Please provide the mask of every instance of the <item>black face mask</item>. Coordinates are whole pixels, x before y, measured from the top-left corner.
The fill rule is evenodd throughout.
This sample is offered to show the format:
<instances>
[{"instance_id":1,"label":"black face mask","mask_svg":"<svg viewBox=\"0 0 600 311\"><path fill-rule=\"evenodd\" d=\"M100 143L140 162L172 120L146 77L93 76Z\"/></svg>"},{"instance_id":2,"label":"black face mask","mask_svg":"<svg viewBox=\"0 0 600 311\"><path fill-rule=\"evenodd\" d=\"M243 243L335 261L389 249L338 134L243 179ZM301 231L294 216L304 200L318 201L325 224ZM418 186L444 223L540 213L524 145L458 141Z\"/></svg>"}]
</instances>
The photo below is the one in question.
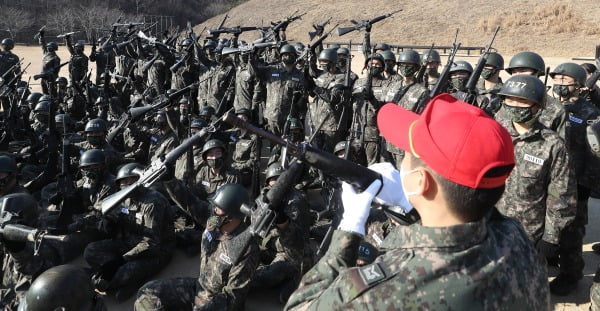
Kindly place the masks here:
<instances>
[{"instance_id":1,"label":"black face mask","mask_svg":"<svg viewBox=\"0 0 600 311\"><path fill-rule=\"evenodd\" d=\"M398 69L400 74L405 77L410 77L414 75L417 72L418 68L419 67L415 66L404 64L399 64Z\"/></svg>"},{"instance_id":2,"label":"black face mask","mask_svg":"<svg viewBox=\"0 0 600 311\"><path fill-rule=\"evenodd\" d=\"M215 159L207 159L207 165L211 168L217 168L217 169L222 167L223 163L223 159L222 158L219 158Z\"/></svg>"},{"instance_id":3,"label":"black face mask","mask_svg":"<svg viewBox=\"0 0 600 311\"><path fill-rule=\"evenodd\" d=\"M86 169L82 170L82 175L87 178L94 181L99 180L102 175L103 169L101 168L97 168L93 169Z\"/></svg>"},{"instance_id":4,"label":"black face mask","mask_svg":"<svg viewBox=\"0 0 600 311\"><path fill-rule=\"evenodd\" d=\"M385 66L385 72L390 73L392 73L394 70L394 65L392 64L386 63Z\"/></svg>"},{"instance_id":5,"label":"black face mask","mask_svg":"<svg viewBox=\"0 0 600 311\"><path fill-rule=\"evenodd\" d=\"M42 114L39 113L35 114L35 119L39 122L43 124L47 124L48 122L49 116L45 114Z\"/></svg>"},{"instance_id":6,"label":"black face mask","mask_svg":"<svg viewBox=\"0 0 600 311\"><path fill-rule=\"evenodd\" d=\"M291 55L289 53L284 55L281 58L282 62L287 65L291 65L295 63L295 57Z\"/></svg>"},{"instance_id":7,"label":"black face mask","mask_svg":"<svg viewBox=\"0 0 600 311\"><path fill-rule=\"evenodd\" d=\"M299 142L303 141L304 138L302 133L300 132L293 132L290 134L290 138L292 142Z\"/></svg>"},{"instance_id":8,"label":"black face mask","mask_svg":"<svg viewBox=\"0 0 600 311\"><path fill-rule=\"evenodd\" d=\"M87 142L94 146L100 146L104 140L104 137L100 136L87 136Z\"/></svg>"},{"instance_id":9,"label":"black face mask","mask_svg":"<svg viewBox=\"0 0 600 311\"><path fill-rule=\"evenodd\" d=\"M159 120L161 121L156 121L155 123L155 127L158 129L164 129L167 124L168 123L164 120Z\"/></svg>"},{"instance_id":10,"label":"black face mask","mask_svg":"<svg viewBox=\"0 0 600 311\"><path fill-rule=\"evenodd\" d=\"M560 97L563 98L567 99L571 97L574 92L574 89L572 92L569 88L570 85L561 85L555 84L553 87L553 92Z\"/></svg>"},{"instance_id":11,"label":"black face mask","mask_svg":"<svg viewBox=\"0 0 600 311\"><path fill-rule=\"evenodd\" d=\"M384 69L383 67L371 67L373 68L369 70L373 70L372 71L373 76L378 76L382 74Z\"/></svg>"},{"instance_id":12,"label":"black face mask","mask_svg":"<svg viewBox=\"0 0 600 311\"><path fill-rule=\"evenodd\" d=\"M344 58L338 58L338 68L343 69L345 69L346 68L347 60Z\"/></svg>"},{"instance_id":13,"label":"black face mask","mask_svg":"<svg viewBox=\"0 0 600 311\"><path fill-rule=\"evenodd\" d=\"M458 91L463 91L465 90L468 79L468 77L453 77L455 78L451 78L451 87Z\"/></svg>"}]
</instances>

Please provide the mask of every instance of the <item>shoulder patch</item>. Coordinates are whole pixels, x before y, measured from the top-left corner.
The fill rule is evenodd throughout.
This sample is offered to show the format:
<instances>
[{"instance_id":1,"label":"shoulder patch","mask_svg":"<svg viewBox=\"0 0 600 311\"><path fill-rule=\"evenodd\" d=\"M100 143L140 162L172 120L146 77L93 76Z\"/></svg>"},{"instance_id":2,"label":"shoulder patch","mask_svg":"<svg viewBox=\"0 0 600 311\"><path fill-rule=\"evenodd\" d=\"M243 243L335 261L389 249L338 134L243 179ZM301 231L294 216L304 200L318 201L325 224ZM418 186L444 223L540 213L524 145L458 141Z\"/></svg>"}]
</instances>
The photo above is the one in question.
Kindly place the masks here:
<instances>
[{"instance_id":1,"label":"shoulder patch","mask_svg":"<svg viewBox=\"0 0 600 311\"><path fill-rule=\"evenodd\" d=\"M579 124L582 124L583 122L583 120L576 117L570 114L569 116L569 120L575 122Z\"/></svg>"},{"instance_id":2,"label":"shoulder patch","mask_svg":"<svg viewBox=\"0 0 600 311\"><path fill-rule=\"evenodd\" d=\"M211 233L209 232L211 231L205 230L204 233L204 235L208 241L208 242L212 242L213 238Z\"/></svg>"},{"instance_id":3,"label":"shoulder patch","mask_svg":"<svg viewBox=\"0 0 600 311\"><path fill-rule=\"evenodd\" d=\"M362 279L365 284L370 285L382 280L386 278L386 276L383 270L377 263L373 263L373 264L366 265L358 269L358 271Z\"/></svg>"}]
</instances>

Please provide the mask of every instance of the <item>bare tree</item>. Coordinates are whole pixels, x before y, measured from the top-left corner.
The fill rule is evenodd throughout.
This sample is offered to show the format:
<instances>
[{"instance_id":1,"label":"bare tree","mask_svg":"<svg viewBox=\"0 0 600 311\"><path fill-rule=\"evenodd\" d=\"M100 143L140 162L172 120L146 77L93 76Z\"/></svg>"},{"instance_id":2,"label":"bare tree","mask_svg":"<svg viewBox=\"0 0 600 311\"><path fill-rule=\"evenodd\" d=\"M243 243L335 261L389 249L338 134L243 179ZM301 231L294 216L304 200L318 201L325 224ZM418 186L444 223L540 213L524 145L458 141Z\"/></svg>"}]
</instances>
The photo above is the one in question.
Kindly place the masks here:
<instances>
[{"instance_id":1,"label":"bare tree","mask_svg":"<svg viewBox=\"0 0 600 311\"><path fill-rule=\"evenodd\" d=\"M27 28L32 26L34 23L32 16L30 13L17 8L11 7L0 7L0 18L2 26L8 31L11 37L15 38L18 33Z\"/></svg>"},{"instance_id":2,"label":"bare tree","mask_svg":"<svg viewBox=\"0 0 600 311\"><path fill-rule=\"evenodd\" d=\"M52 12L47 15L48 27L51 29L53 29L59 33L64 33L68 31L73 31L77 24L74 10L71 8L65 8L65 9Z\"/></svg>"}]
</instances>

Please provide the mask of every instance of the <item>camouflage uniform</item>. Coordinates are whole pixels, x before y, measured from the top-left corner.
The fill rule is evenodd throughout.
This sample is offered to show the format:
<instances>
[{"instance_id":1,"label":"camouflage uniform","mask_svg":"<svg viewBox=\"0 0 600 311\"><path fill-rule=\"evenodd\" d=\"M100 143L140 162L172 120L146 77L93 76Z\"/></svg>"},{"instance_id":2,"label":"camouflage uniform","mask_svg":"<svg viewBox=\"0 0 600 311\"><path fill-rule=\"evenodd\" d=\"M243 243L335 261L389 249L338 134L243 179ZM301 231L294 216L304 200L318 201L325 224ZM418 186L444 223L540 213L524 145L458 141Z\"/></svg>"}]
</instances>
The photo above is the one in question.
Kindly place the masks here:
<instances>
[{"instance_id":1,"label":"camouflage uniform","mask_svg":"<svg viewBox=\"0 0 600 311\"><path fill-rule=\"evenodd\" d=\"M227 149L233 150L231 167L239 172L240 184L246 187L251 187L253 182L255 182L255 176L258 172L258 168L260 157L258 147L258 138L255 134L247 132L241 132L238 130L230 133L230 137L233 147Z\"/></svg>"},{"instance_id":2,"label":"camouflage uniform","mask_svg":"<svg viewBox=\"0 0 600 311\"><path fill-rule=\"evenodd\" d=\"M170 220L172 215L168 201L158 192L144 188L139 188L134 195L124 201L123 207L119 213L117 222L109 232L114 235L112 239L104 240L90 243L85 249L84 256L87 263L106 280L110 280L106 287L100 290L118 290L125 287L137 289L147 278L155 274L168 264L172 254L174 245L174 235L173 224ZM109 221L107 218L102 221Z\"/></svg>"},{"instance_id":3,"label":"camouflage uniform","mask_svg":"<svg viewBox=\"0 0 600 311\"><path fill-rule=\"evenodd\" d=\"M235 95L233 105L235 112L242 108L248 109L254 112L258 111L258 106L260 102L261 90L260 82L255 75L254 71L250 69L250 65L246 62L241 61L236 68L235 81ZM251 116L254 118L257 116Z\"/></svg>"},{"instance_id":4,"label":"camouflage uniform","mask_svg":"<svg viewBox=\"0 0 600 311\"><path fill-rule=\"evenodd\" d=\"M344 85L345 74L339 73L333 74L328 72L324 72L315 79L315 87L311 90L314 95L314 101L309 104L310 119L314 130L323 122L318 135L315 137L316 143L324 151L332 152L337 142L345 138L346 129L351 107L350 106L349 97L344 89L340 88ZM352 88L352 84L348 87Z\"/></svg>"},{"instance_id":5,"label":"camouflage uniform","mask_svg":"<svg viewBox=\"0 0 600 311\"><path fill-rule=\"evenodd\" d=\"M194 310L243 310L249 284L258 265L258 247L256 241L250 234L245 225L241 224L230 233L222 233L209 225L203 235L202 242L200 273L199 278L183 278L153 281L146 284L139 290L135 304L135 310L139 311L156 310L189 310L190 306L195 305Z\"/></svg>"},{"instance_id":6,"label":"camouflage uniform","mask_svg":"<svg viewBox=\"0 0 600 311\"><path fill-rule=\"evenodd\" d=\"M169 69L169 67L165 61L161 59L157 59L152 65L149 69L147 73L147 88L152 89L155 94L164 94L169 86L171 85L171 72Z\"/></svg>"},{"instance_id":7,"label":"camouflage uniform","mask_svg":"<svg viewBox=\"0 0 600 311\"><path fill-rule=\"evenodd\" d=\"M376 259L374 263L358 268L353 268L356 261L360 236L339 230L335 232L329 250L316 266L303 277L300 287L291 297L284 310L303 309L318 310L323 309L334 310L349 309L356 310L379 309L441 309L474 310L518 309L541 310L549 309L549 300L546 269L521 227L513 220L502 217L496 213L490 220L484 220L448 227L425 227L417 224L409 226L397 226L382 244L388 251Z\"/></svg>"},{"instance_id":8,"label":"camouflage uniform","mask_svg":"<svg viewBox=\"0 0 600 311\"><path fill-rule=\"evenodd\" d=\"M89 61L96 63L96 68L95 73L96 75L95 80L95 84L99 85L103 83L101 76L105 71L114 72L116 65L116 60L115 62L116 55L113 49L108 52L106 52L101 48L100 50L96 50L91 53L89 57ZM129 72L127 71L121 76L124 76Z\"/></svg>"},{"instance_id":9,"label":"camouflage uniform","mask_svg":"<svg viewBox=\"0 0 600 311\"><path fill-rule=\"evenodd\" d=\"M174 149L179 143L177 138L174 132L169 129L167 133L163 134L153 135L150 138L150 145L149 154L150 158L149 161L152 162L166 155L170 151Z\"/></svg>"},{"instance_id":10,"label":"camouflage uniform","mask_svg":"<svg viewBox=\"0 0 600 311\"><path fill-rule=\"evenodd\" d=\"M366 82L366 78L361 78L355 82L353 90L354 110L360 120L359 124L354 124L354 126L364 128L363 137L364 135L364 152L369 165L377 162L381 151L379 130L377 128L376 118L377 112L384 101L386 95L385 90L389 87L390 81L377 77L373 77L372 82L372 93L374 98L370 100L365 99L364 86ZM359 140L359 137L354 138Z\"/></svg>"},{"instance_id":11,"label":"camouflage uniform","mask_svg":"<svg viewBox=\"0 0 600 311\"><path fill-rule=\"evenodd\" d=\"M200 80L208 79L206 81L202 82L203 86L199 91L199 96L203 97L198 101L200 107L210 106L217 111L221 102L223 102L224 107L222 111L226 111L231 105L234 96L233 92L228 92L228 89L234 87L233 83L235 80L235 67L231 61L227 61L218 65L213 69L208 71Z\"/></svg>"},{"instance_id":12,"label":"camouflage uniform","mask_svg":"<svg viewBox=\"0 0 600 311\"><path fill-rule=\"evenodd\" d=\"M180 180L186 180L187 177L186 174L188 151L178 158L175 164L175 177ZM205 164L202 158L201 151L202 151L201 147L194 147L192 151L193 159L192 176L191 176L193 183L196 179L194 178L199 171L201 167Z\"/></svg>"},{"instance_id":13,"label":"camouflage uniform","mask_svg":"<svg viewBox=\"0 0 600 311\"><path fill-rule=\"evenodd\" d=\"M54 83L58 75L60 69L56 69L61 65L61 60L55 51L49 51L46 46L45 40L41 36L40 41L43 50L42 67L42 73L50 73L47 77L43 77L41 82L43 93L51 95L56 95L56 91Z\"/></svg>"},{"instance_id":14,"label":"camouflage uniform","mask_svg":"<svg viewBox=\"0 0 600 311\"><path fill-rule=\"evenodd\" d=\"M70 36L67 36L67 46L71 55L70 61L68 66L69 76L70 81L74 83L80 83L86 76L88 69L88 58L83 52L79 53L76 52L73 47Z\"/></svg>"},{"instance_id":15,"label":"camouflage uniform","mask_svg":"<svg viewBox=\"0 0 600 311\"><path fill-rule=\"evenodd\" d=\"M364 240L377 248L381 247L384 240L394 227L391 221L385 214L382 210L378 210L372 209L367 220L367 225L366 234Z\"/></svg>"},{"instance_id":16,"label":"camouflage uniform","mask_svg":"<svg viewBox=\"0 0 600 311\"><path fill-rule=\"evenodd\" d=\"M398 80L397 82L390 84L385 92L385 102L393 102L406 109L415 112L419 106L422 110L429 100L429 93L425 87L417 83L406 84L405 80ZM391 153L397 167L399 168L404 156L404 152L390 143L386 142L387 151Z\"/></svg>"},{"instance_id":17,"label":"camouflage uniform","mask_svg":"<svg viewBox=\"0 0 600 311\"><path fill-rule=\"evenodd\" d=\"M124 152L125 150L124 158L129 162L147 163L149 149L150 143L150 136L137 127L138 126L133 125L125 129L123 133L124 145Z\"/></svg>"},{"instance_id":18,"label":"camouflage uniform","mask_svg":"<svg viewBox=\"0 0 600 311\"><path fill-rule=\"evenodd\" d=\"M504 83L499 79L498 83L489 89L485 89L485 84L484 79L480 77L476 86L479 95L477 99L480 108L488 113L490 116L494 116L502 106L502 101L497 94L501 89Z\"/></svg>"},{"instance_id":19,"label":"camouflage uniform","mask_svg":"<svg viewBox=\"0 0 600 311\"><path fill-rule=\"evenodd\" d=\"M20 66L18 65L12 69L12 73L8 73L9 69L14 65L19 64L19 57L10 51L0 51L0 76L4 76L6 74L4 78L5 83L8 83L12 78L16 76L16 73L20 72ZM0 100L2 104L3 111L9 112L10 108L10 101L8 96L12 93L8 85L4 85L0 90Z\"/></svg>"},{"instance_id":20,"label":"camouflage uniform","mask_svg":"<svg viewBox=\"0 0 600 311\"><path fill-rule=\"evenodd\" d=\"M104 141L102 146L94 147L87 141L81 141L83 142L73 144L74 148L79 149L79 155L83 154L85 151L93 149L101 149L104 153L106 159L106 163L107 163L111 171L115 169L119 165L123 162L123 158L120 153L111 146L108 142Z\"/></svg>"},{"instance_id":21,"label":"camouflage uniform","mask_svg":"<svg viewBox=\"0 0 600 311\"><path fill-rule=\"evenodd\" d=\"M304 98L307 86L303 72L294 67L289 71L280 63L263 67L257 67L252 63L251 67L260 81L264 82L266 89L266 100L263 114L268 126L269 130L276 135L281 135L289 113L292 112L291 117L298 117L301 111L305 111L305 100Z\"/></svg>"},{"instance_id":22,"label":"camouflage uniform","mask_svg":"<svg viewBox=\"0 0 600 311\"><path fill-rule=\"evenodd\" d=\"M549 130L539 123L534 124L533 128L521 135L515 130L510 120L498 120L508 130L512 137L515 153L516 165L506 183L506 190L497 205L498 210L509 217L513 217L521 223L532 242L537 243L540 239L553 244L560 244L562 231L575 219L576 205L576 180L566 148L562 139L554 132Z\"/></svg>"}]
</instances>

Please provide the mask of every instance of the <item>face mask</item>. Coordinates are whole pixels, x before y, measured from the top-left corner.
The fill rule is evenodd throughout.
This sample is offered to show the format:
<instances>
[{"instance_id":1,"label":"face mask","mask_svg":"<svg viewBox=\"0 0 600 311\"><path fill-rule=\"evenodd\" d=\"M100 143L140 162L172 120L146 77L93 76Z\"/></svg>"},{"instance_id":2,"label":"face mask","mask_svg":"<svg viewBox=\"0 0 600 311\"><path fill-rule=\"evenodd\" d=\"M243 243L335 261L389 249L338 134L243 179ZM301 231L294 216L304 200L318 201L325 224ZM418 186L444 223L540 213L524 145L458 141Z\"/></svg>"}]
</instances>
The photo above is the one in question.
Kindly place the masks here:
<instances>
[{"instance_id":1,"label":"face mask","mask_svg":"<svg viewBox=\"0 0 600 311\"><path fill-rule=\"evenodd\" d=\"M98 146L101 145L104 139L102 136L87 136L87 142L94 146Z\"/></svg>"},{"instance_id":2,"label":"face mask","mask_svg":"<svg viewBox=\"0 0 600 311\"><path fill-rule=\"evenodd\" d=\"M338 68L345 68L346 66L347 60L344 58L340 59L338 59Z\"/></svg>"},{"instance_id":3,"label":"face mask","mask_svg":"<svg viewBox=\"0 0 600 311\"><path fill-rule=\"evenodd\" d=\"M290 134L290 138L292 142L299 142L303 140L303 134L299 132L295 132Z\"/></svg>"},{"instance_id":4,"label":"face mask","mask_svg":"<svg viewBox=\"0 0 600 311\"><path fill-rule=\"evenodd\" d=\"M553 92L557 95L562 98L571 98L574 91L575 90L571 91L570 87L572 85L561 85L555 84L553 87Z\"/></svg>"},{"instance_id":5,"label":"face mask","mask_svg":"<svg viewBox=\"0 0 600 311\"><path fill-rule=\"evenodd\" d=\"M402 76L407 77L413 76L416 72L417 71L417 67L404 64L400 64L398 67L399 72Z\"/></svg>"},{"instance_id":6,"label":"face mask","mask_svg":"<svg viewBox=\"0 0 600 311\"><path fill-rule=\"evenodd\" d=\"M373 76L377 76L381 75L384 69L385 68L379 67L372 67L372 70L371 68L373 75Z\"/></svg>"},{"instance_id":7,"label":"face mask","mask_svg":"<svg viewBox=\"0 0 600 311\"><path fill-rule=\"evenodd\" d=\"M394 69L394 65L387 63L385 65L385 72L390 73L392 73Z\"/></svg>"},{"instance_id":8,"label":"face mask","mask_svg":"<svg viewBox=\"0 0 600 311\"><path fill-rule=\"evenodd\" d=\"M328 64L319 64L319 69L323 71L329 71L329 68Z\"/></svg>"},{"instance_id":9,"label":"face mask","mask_svg":"<svg viewBox=\"0 0 600 311\"><path fill-rule=\"evenodd\" d=\"M518 123L531 124L537 120L537 114L533 113L531 107L519 107L511 106L504 104L504 106L509 117L513 122Z\"/></svg>"},{"instance_id":10,"label":"face mask","mask_svg":"<svg viewBox=\"0 0 600 311\"><path fill-rule=\"evenodd\" d=\"M88 169L82 170L82 174L85 178L86 177L91 180L98 180L102 174L103 169L97 168L95 169Z\"/></svg>"},{"instance_id":11,"label":"face mask","mask_svg":"<svg viewBox=\"0 0 600 311\"><path fill-rule=\"evenodd\" d=\"M405 171L400 166L400 178L402 190L406 201L410 206L411 208L415 208L414 207L410 202L408 198L409 196L421 194L420 193L419 191L409 192L406 190L404 181L404 177L409 174L416 172L418 170L414 169Z\"/></svg>"},{"instance_id":12,"label":"face mask","mask_svg":"<svg viewBox=\"0 0 600 311\"><path fill-rule=\"evenodd\" d=\"M48 121L48 115L44 114L39 114L39 113L35 115L35 119L39 122L43 124L46 124Z\"/></svg>"},{"instance_id":13,"label":"face mask","mask_svg":"<svg viewBox=\"0 0 600 311\"><path fill-rule=\"evenodd\" d=\"M207 165L212 168L220 168L223 164L223 160L222 158L219 158L215 159L207 159Z\"/></svg>"},{"instance_id":14,"label":"face mask","mask_svg":"<svg viewBox=\"0 0 600 311\"><path fill-rule=\"evenodd\" d=\"M484 68L481 73L481 77L485 80L488 80L495 72L495 70L494 69Z\"/></svg>"},{"instance_id":15,"label":"face mask","mask_svg":"<svg viewBox=\"0 0 600 311\"><path fill-rule=\"evenodd\" d=\"M464 91L468 78L464 77L453 77L455 78L451 78L451 85L455 90L460 91Z\"/></svg>"},{"instance_id":16,"label":"face mask","mask_svg":"<svg viewBox=\"0 0 600 311\"><path fill-rule=\"evenodd\" d=\"M283 63L287 65L290 65L295 63L295 57L289 54L286 54L281 57Z\"/></svg>"},{"instance_id":17,"label":"face mask","mask_svg":"<svg viewBox=\"0 0 600 311\"><path fill-rule=\"evenodd\" d=\"M426 71L428 75L434 77L436 77L440 74L437 72L437 68L433 67L431 68L427 68Z\"/></svg>"},{"instance_id":18,"label":"face mask","mask_svg":"<svg viewBox=\"0 0 600 311\"><path fill-rule=\"evenodd\" d=\"M212 215L207 221L207 225L206 227L208 231L213 231L211 230L219 229L228 222L228 217L225 215L219 216L221 215Z\"/></svg>"},{"instance_id":19,"label":"face mask","mask_svg":"<svg viewBox=\"0 0 600 311\"><path fill-rule=\"evenodd\" d=\"M180 118L180 124L185 127L189 126L188 125L188 119L186 115L187 115L186 113L185 115L181 115Z\"/></svg>"}]
</instances>

